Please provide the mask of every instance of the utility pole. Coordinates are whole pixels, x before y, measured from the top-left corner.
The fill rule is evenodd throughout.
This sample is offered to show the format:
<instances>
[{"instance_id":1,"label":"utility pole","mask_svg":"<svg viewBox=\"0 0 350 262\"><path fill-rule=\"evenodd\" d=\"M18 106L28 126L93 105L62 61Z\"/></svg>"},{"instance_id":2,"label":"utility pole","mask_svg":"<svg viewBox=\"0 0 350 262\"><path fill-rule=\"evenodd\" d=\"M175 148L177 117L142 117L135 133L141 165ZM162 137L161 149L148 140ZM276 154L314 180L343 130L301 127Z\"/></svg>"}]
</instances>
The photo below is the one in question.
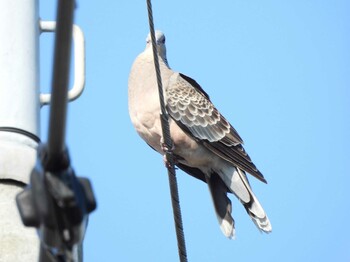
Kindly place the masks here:
<instances>
[{"instance_id":1,"label":"utility pole","mask_svg":"<svg viewBox=\"0 0 350 262\"><path fill-rule=\"evenodd\" d=\"M50 115L49 143L43 146L48 150L37 150L40 142L40 107L51 102L51 94L40 94L39 81L39 37L41 32L55 32L56 22L40 21L38 12L39 0L1 0L0 5L0 261L12 262L23 261L51 261L46 252L47 244L60 247L60 244L71 246L76 243L81 243L84 230L83 226L88 214L97 207L90 183L87 179L76 177L70 165L64 170L57 158L62 154L68 157L64 141L67 99L71 101L79 97L83 90L85 81L85 57L84 38L80 28L74 25L72 29L74 42L74 66L75 78L73 88L65 95L67 91L67 80L69 75L70 45L67 45L69 38L64 32L72 23L72 19L64 15L74 11L74 1L58 0L59 14L63 14L60 19L60 36L58 42L56 32L53 87L54 93ZM75 210L68 210L52 209L48 206L52 218L59 221L58 228L47 228L47 217L43 217L46 223L41 226L42 213L38 212L37 206L48 201L56 205L55 201L73 201ZM46 183L53 185L58 185L61 190L54 193L59 199L53 199L50 191L45 188L46 182L35 180L30 181L30 177L38 179L43 177L40 170L41 164L48 164L39 159L37 151L47 154L51 160L48 166L44 165L45 178L53 176L58 179ZM70 216L77 211L80 215L81 224L71 224L70 219L78 221ZM75 252L75 245L71 251L75 254L67 259L77 261L81 259L80 255ZM69 236L64 236L65 243L61 243L61 230L65 231L70 230ZM37 227L42 242L40 246L38 235L35 229L23 226L23 222L28 226ZM71 197L71 193L75 194L75 203ZM38 192L38 187L43 186L43 191ZM25 184L31 184L23 191ZM61 229L61 225L69 227ZM19 209L16 205L16 195ZM32 191L33 181L35 184ZM19 215L20 210L22 221ZM66 184L68 178L70 182ZM59 220L63 218L64 222Z\"/></svg>"},{"instance_id":2,"label":"utility pole","mask_svg":"<svg viewBox=\"0 0 350 262\"><path fill-rule=\"evenodd\" d=\"M15 201L16 194L23 190L23 186L28 183L30 174L34 166L36 158L36 151L40 136L39 113L40 109L39 92L39 39L40 31L39 27L38 0L1 0L0 5L0 261L38 261L39 242L35 229L24 227L20 218Z\"/></svg>"}]
</instances>

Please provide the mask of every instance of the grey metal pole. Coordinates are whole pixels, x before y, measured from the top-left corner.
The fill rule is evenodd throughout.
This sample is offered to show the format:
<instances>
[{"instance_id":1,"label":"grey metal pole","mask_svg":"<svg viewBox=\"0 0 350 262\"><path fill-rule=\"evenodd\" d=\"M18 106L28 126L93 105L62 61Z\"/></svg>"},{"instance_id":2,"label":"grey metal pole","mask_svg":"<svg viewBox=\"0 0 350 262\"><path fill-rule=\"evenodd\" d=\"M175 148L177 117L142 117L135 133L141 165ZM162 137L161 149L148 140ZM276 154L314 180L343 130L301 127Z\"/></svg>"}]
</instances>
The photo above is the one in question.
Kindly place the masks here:
<instances>
[{"instance_id":1,"label":"grey metal pole","mask_svg":"<svg viewBox=\"0 0 350 262\"><path fill-rule=\"evenodd\" d=\"M34 261L38 260L39 243L38 238L34 229L24 227L19 216L14 197L22 190L24 183L28 183L30 173L35 163L36 157L36 150L39 140L39 112L40 108L39 99L39 29L38 0L1 0L0 5L0 133L0 253L0 261Z\"/></svg>"}]
</instances>

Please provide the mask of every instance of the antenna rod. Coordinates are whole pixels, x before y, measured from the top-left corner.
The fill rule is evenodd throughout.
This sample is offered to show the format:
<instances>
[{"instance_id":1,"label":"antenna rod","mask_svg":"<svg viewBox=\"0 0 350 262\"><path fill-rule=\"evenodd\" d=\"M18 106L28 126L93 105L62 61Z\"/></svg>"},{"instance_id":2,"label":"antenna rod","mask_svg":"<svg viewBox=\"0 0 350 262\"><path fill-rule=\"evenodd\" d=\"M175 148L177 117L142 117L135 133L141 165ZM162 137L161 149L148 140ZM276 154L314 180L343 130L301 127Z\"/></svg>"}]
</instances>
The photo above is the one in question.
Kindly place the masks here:
<instances>
[{"instance_id":1,"label":"antenna rod","mask_svg":"<svg viewBox=\"0 0 350 262\"><path fill-rule=\"evenodd\" d=\"M53 68L52 89L48 139L47 150L49 162L56 166L55 162L60 162L59 159L63 156L66 149L65 143L66 129L67 101L71 54L72 28L74 15L75 1L73 0L58 0L57 17L57 21L55 41L54 60Z\"/></svg>"}]
</instances>

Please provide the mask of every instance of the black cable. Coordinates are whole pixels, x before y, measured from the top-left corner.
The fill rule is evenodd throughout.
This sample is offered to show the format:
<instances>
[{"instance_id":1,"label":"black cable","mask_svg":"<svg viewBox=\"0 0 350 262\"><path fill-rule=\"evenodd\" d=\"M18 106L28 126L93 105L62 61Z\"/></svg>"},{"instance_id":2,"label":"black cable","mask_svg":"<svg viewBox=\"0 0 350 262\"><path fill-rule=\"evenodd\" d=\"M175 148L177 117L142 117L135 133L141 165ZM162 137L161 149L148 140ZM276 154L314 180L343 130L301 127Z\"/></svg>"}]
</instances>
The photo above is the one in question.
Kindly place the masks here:
<instances>
[{"instance_id":1,"label":"black cable","mask_svg":"<svg viewBox=\"0 0 350 262\"><path fill-rule=\"evenodd\" d=\"M187 256L182 218L179 199L178 189L173 155L170 150L165 152L167 161L169 164L167 167L168 171L169 183L173 212L174 219L176 231L179 257L181 262L187 262ZM153 52L154 61L157 79L158 89L161 111L160 115L162 127L162 133L165 145L169 149L173 149L173 142L170 135L169 118L166 110L163 92L162 82L157 51L156 46L155 33L153 19L152 7L151 0L147 0L148 15L149 21L150 33L152 42Z\"/></svg>"},{"instance_id":2,"label":"black cable","mask_svg":"<svg viewBox=\"0 0 350 262\"><path fill-rule=\"evenodd\" d=\"M16 133L26 136L30 138L35 141L35 142L40 143L40 138L35 135L32 133L22 129L13 127L8 127L4 126L6 127L0 127L0 131L2 131Z\"/></svg>"}]
</instances>

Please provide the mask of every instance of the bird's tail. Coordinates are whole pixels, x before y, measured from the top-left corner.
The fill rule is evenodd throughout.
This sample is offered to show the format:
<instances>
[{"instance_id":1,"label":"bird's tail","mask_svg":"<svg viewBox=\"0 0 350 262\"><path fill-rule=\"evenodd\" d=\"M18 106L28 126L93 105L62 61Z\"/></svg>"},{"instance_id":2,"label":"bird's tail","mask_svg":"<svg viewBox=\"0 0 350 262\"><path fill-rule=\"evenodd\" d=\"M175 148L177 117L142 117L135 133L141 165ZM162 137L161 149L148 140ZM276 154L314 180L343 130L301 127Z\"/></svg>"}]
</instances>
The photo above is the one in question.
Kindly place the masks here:
<instances>
[{"instance_id":1,"label":"bird's tail","mask_svg":"<svg viewBox=\"0 0 350 262\"><path fill-rule=\"evenodd\" d=\"M214 206L217 218L221 229L224 235L230 239L235 238L234 220L231 215L232 209L231 202L227 195L228 189L220 177L220 176L213 172L210 176L205 176L210 191Z\"/></svg>"},{"instance_id":2,"label":"bird's tail","mask_svg":"<svg viewBox=\"0 0 350 262\"><path fill-rule=\"evenodd\" d=\"M239 174L250 195L250 200L249 202L245 202L241 200L240 200L243 205L245 208L248 214L258 228L260 230L266 233L270 233L272 231L272 227L268 217L267 216L263 208L258 200L254 194L251 188L245 173L241 169L237 168Z\"/></svg>"},{"instance_id":3,"label":"bird's tail","mask_svg":"<svg viewBox=\"0 0 350 262\"><path fill-rule=\"evenodd\" d=\"M258 228L261 231L268 233L272 232L272 227L270 222L263 208L254 194L251 188L247 178L245 172L239 169L239 168L231 167L224 172L220 172L220 176L226 185L232 193L234 193L243 205L254 223Z\"/></svg>"}]
</instances>

